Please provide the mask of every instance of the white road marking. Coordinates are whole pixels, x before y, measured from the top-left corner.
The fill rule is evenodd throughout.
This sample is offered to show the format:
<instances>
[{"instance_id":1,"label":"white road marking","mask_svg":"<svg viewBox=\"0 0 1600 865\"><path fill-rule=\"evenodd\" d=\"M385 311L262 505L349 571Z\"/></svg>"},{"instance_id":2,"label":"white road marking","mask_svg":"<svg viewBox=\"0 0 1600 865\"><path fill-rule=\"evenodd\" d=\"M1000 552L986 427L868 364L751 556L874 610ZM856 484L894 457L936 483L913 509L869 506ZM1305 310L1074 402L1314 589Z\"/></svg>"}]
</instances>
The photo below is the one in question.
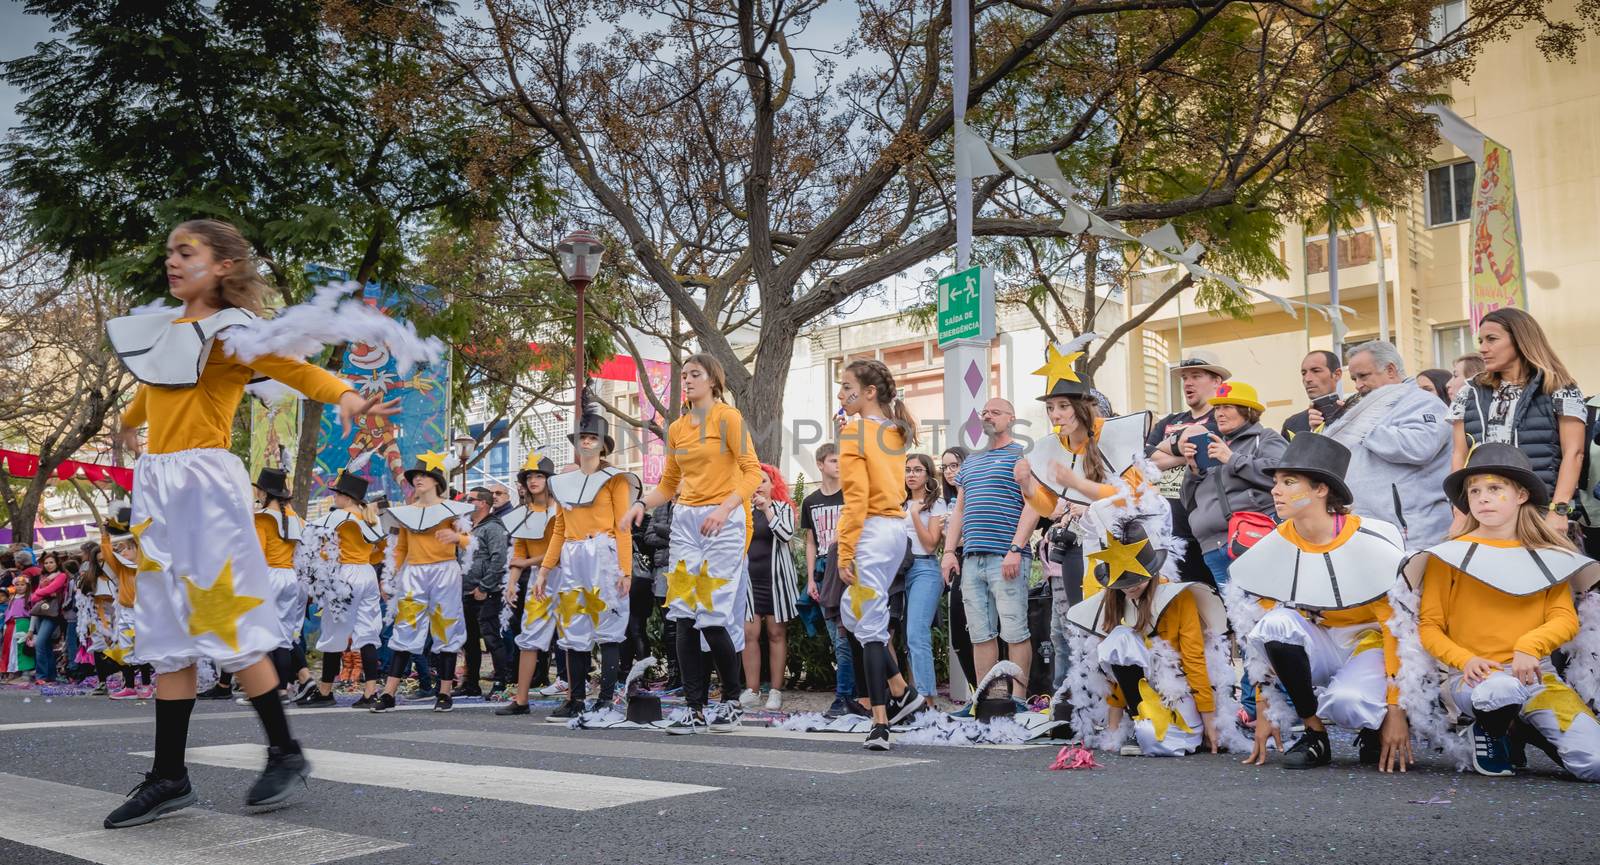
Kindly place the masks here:
<instances>
[{"instance_id":1,"label":"white road marking","mask_svg":"<svg viewBox=\"0 0 1600 865\"><path fill-rule=\"evenodd\" d=\"M590 811L691 794L713 792L721 788L668 782L489 765L464 764L315 749L305 750L315 779L503 801L578 811ZM264 747L255 743L191 748L186 754L186 763L259 771L264 762ZM150 752L138 752L135 756L152 756Z\"/></svg>"},{"instance_id":2,"label":"white road marking","mask_svg":"<svg viewBox=\"0 0 1600 865\"><path fill-rule=\"evenodd\" d=\"M843 774L926 763L933 761L866 754L846 754L684 743L680 741L643 741L605 737L603 732L592 732L581 735L553 735L549 733L517 733L446 729L368 735L363 738L495 748L557 754L698 763L721 766L739 766L831 774Z\"/></svg>"},{"instance_id":3,"label":"white road marking","mask_svg":"<svg viewBox=\"0 0 1600 865\"><path fill-rule=\"evenodd\" d=\"M153 707L149 713L138 717L25 722L0 724L0 732L77 727L120 726L127 725L150 724L154 722ZM357 715L370 714L345 707L305 709L289 706L288 714L293 718L313 717L321 715ZM218 712L196 712L191 717L191 722L253 718L257 716L253 710L239 710ZM431 711L433 703L428 702L398 705L394 711ZM498 707L499 703L458 703L453 707L457 710Z\"/></svg>"},{"instance_id":4,"label":"white road marking","mask_svg":"<svg viewBox=\"0 0 1600 865\"><path fill-rule=\"evenodd\" d=\"M236 816L193 807L179 811L142 826L116 830L101 829L103 818L124 801L124 797L93 789L0 773L0 789L6 790L6 816L0 823L0 838L105 865L148 865L155 862L189 865L312 865L406 847L403 843L292 824L265 817Z\"/></svg>"},{"instance_id":5,"label":"white road marking","mask_svg":"<svg viewBox=\"0 0 1600 865\"><path fill-rule=\"evenodd\" d=\"M864 734L794 731L773 727L740 726L728 735L759 738L796 739L823 742L829 742L859 748ZM1042 738L1033 742L1018 744L1003 744L993 743L952 746L965 749L1012 750L1028 750L1051 744L1051 740ZM945 746L925 746L929 747L947 747Z\"/></svg>"}]
</instances>

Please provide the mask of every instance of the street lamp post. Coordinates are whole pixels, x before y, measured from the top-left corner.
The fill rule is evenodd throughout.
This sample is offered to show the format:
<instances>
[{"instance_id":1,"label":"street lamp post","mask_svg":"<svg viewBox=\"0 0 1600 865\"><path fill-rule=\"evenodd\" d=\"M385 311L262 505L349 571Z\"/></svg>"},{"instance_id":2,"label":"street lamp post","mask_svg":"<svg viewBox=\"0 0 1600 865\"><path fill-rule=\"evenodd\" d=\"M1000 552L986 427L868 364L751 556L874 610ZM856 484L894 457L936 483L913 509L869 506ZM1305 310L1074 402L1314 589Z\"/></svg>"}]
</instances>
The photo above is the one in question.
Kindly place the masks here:
<instances>
[{"instance_id":1,"label":"street lamp post","mask_svg":"<svg viewBox=\"0 0 1600 865\"><path fill-rule=\"evenodd\" d=\"M457 469L460 476L458 492L464 492L467 480L467 464L476 440L471 434L460 433L456 435L452 441L456 448Z\"/></svg>"},{"instance_id":2,"label":"street lamp post","mask_svg":"<svg viewBox=\"0 0 1600 865\"><path fill-rule=\"evenodd\" d=\"M585 291L597 273L603 256L603 246L598 236L586 230L578 230L565 237L557 246L560 268L566 280L576 290L575 357L574 434L580 429L584 409L583 397L586 380L586 358L584 328L585 322Z\"/></svg>"}]
</instances>

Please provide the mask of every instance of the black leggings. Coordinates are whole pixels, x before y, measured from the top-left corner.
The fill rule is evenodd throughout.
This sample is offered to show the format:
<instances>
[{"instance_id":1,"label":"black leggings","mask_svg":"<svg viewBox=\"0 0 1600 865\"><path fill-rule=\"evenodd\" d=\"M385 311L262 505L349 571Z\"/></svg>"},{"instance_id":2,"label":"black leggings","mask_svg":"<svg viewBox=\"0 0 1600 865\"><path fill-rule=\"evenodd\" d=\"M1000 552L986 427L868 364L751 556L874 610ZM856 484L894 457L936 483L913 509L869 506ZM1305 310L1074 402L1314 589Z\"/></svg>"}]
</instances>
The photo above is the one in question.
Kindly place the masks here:
<instances>
[{"instance_id":1,"label":"black leggings","mask_svg":"<svg viewBox=\"0 0 1600 865\"><path fill-rule=\"evenodd\" d=\"M299 670L306 667L307 663L304 652L298 642L288 648L278 647L271 652L271 657L280 678L280 689L287 689L289 685L297 681Z\"/></svg>"},{"instance_id":2,"label":"black leggings","mask_svg":"<svg viewBox=\"0 0 1600 865\"><path fill-rule=\"evenodd\" d=\"M1112 665L1113 676L1121 690L1126 712L1130 718L1138 715L1142 698L1139 684L1144 679L1145 672L1143 668L1135 665Z\"/></svg>"},{"instance_id":3,"label":"black leggings","mask_svg":"<svg viewBox=\"0 0 1600 865\"><path fill-rule=\"evenodd\" d=\"M958 572L953 580L948 596L949 600L949 637L960 666L969 687L976 687L978 682L973 647L967 627L966 616L960 588L960 576Z\"/></svg>"},{"instance_id":4,"label":"black leggings","mask_svg":"<svg viewBox=\"0 0 1600 865\"><path fill-rule=\"evenodd\" d=\"M380 676L380 668L376 646L367 645L360 648L360 653L364 680L368 682L376 682ZM342 666L342 653L329 651L324 653L322 671L320 681L325 684L330 684L335 681Z\"/></svg>"},{"instance_id":5,"label":"black leggings","mask_svg":"<svg viewBox=\"0 0 1600 865\"><path fill-rule=\"evenodd\" d=\"M742 674L739 658L727 629L723 627L696 628L688 618L676 621L676 639L679 662L683 670L686 703L692 708L704 708L709 701L709 670L700 647L700 639L703 635L711 650L710 654L721 682L723 701L735 699Z\"/></svg>"},{"instance_id":6,"label":"black leggings","mask_svg":"<svg viewBox=\"0 0 1600 865\"><path fill-rule=\"evenodd\" d=\"M456 675L456 652L439 652L433 654L433 672L440 681L454 683ZM388 675L397 678L404 678L412 656L412 652L396 651L392 652ZM374 653L374 664L376 658ZM324 673L326 677L326 666Z\"/></svg>"},{"instance_id":7,"label":"black leggings","mask_svg":"<svg viewBox=\"0 0 1600 865\"><path fill-rule=\"evenodd\" d=\"M875 642L863 646L862 650L866 682L871 706L887 706L889 699L889 680L899 675L900 671L895 659L887 644Z\"/></svg>"},{"instance_id":8,"label":"black leggings","mask_svg":"<svg viewBox=\"0 0 1600 865\"><path fill-rule=\"evenodd\" d=\"M1270 640L1264 646L1269 661L1281 684L1288 693L1298 715L1302 718L1310 718L1316 715L1319 704L1314 688L1308 655L1303 647Z\"/></svg>"},{"instance_id":9,"label":"black leggings","mask_svg":"<svg viewBox=\"0 0 1600 865\"><path fill-rule=\"evenodd\" d=\"M569 683L569 700L580 705L586 699L588 678L592 665L592 652L571 650L561 650L566 657L571 679ZM601 675L599 701L603 704L610 703L614 697L616 681L619 673L622 648L622 643L606 643L599 646L601 657Z\"/></svg>"},{"instance_id":10,"label":"black leggings","mask_svg":"<svg viewBox=\"0 0 1600 865\"><path fill-rule=\"evenodd\" d=\"M660 608L653 591L653 580L645 576L633 579L630 591L629 623L621 646L620 667L631 669L634 662L649 656L648 623L655 610Z\"/></svg>"}]
</instances>

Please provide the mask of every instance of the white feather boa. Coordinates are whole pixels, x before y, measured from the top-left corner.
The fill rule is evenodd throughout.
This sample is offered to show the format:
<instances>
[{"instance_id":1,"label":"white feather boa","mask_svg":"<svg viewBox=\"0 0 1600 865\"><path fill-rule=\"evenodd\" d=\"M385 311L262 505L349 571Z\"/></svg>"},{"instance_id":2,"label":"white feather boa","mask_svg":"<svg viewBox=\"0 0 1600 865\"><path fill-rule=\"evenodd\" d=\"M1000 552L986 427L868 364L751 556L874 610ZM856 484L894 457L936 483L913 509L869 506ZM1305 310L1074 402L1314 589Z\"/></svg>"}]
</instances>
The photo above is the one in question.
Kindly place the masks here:
<instances>
[{"instance_id":1,"label":"white feather boa","mask_svg":"<svg viewBox=\"0 0 1600 865\"><path fill-rule=\"evenodd\" d=\"M1267 611L1258 600L1230 582L1224 588L1222 593L1232 629L1244 662L1245 670L1253 687L1276 682L1276 678L1266 658L1254 649L1248 638ZM1264 715L1269 722L1277 726L1283 736L1287 737L1288 731L1302 721L1288 699L1275 688L1260 688L1257 706L1258 720Z\"/></svg>"},{"instance_id":2,"label":"white feather boa","mask_svg":"<svg viewBox=\"0 0 1600 865\"><path fill-rule=\"evenodd\" d=\"M283 309L276 316L227 329L219 335L229 353L246 362L267 355L308 359L328 346L346 342L385 347L395 361L400 377L409 376L417 365L437 363L442 356L445 345L435 337L420 338L412 323L393 319L358 299L345 296L360 290L358 282L330 283L318 289L310 301Z\"/></svg>"},{"instance_id":3,"label":"white feather boa","mask_svg":"<svg viewBox=\"0 0 1600 865\"><path fill-rule=\"evenodd\" d=\"M1123 725L1115 730L1105 729L1108 722L1108 698L1112 692L1112 685L1099 666L1097 659L1100 638L1094 634L1074 628L1068 635L1070 662L1067 678L1062 686L1070 696L1072 708L1072 727L1078 738L1088 747L1108 750L1118 748L1133 725Z\"/></svg>"},{"instance_id":4,"label":"white feather boa","mask_svg":"<svg viewBox=\"0 0 1600 865\"><path fill-rule=\"evenodd\" d=\"M306 589L307 596L316 602L323 617L341 618L347 615L354 593L353 589L340 573L338 530L307 524L295 554L295 567L296 577Z\"/></svg>"},{"instance_id":5,"label":"white feather boa","mask_svg":"<svg viewBox=\"0 0 1600 865\"><path fill-rule=\"evenodd\" d=\"M1248 752L1253 746L1253 740L1243 732L1236 720L1241 705L1234 695L1236 673L1231 661L1231 648L1228 634L1224 632L1211 632L1206 635L1205 653L1208 673L1213 691L1214 714L1219 746L1234 752Z\"/></svg>"},{"instance_id":6,"label":"white feather boa","mask_svg":"<svg viewBox=\"0 0 1600 865\"><path fill-rule=\"evenodd\" d=\"M383 623L385 627L392 626L395 620L401 582L400 577L400 564L398 560L398 534L388 534L385 539L384 569L380 585L389 587L389 599L384 605Z\"/></svg>"},{"instance_id":7,"label":"white feather boa","mask_svg":"<svg viewBox=\"0 0 1600 865\"><path fill-rule=\"evenodd\" d=\"M1421 644L1418 626L1418 612L1420 608L1420 592L1413 588L1403 573L1388 594L1393 613L1387 624L1397 640L1401 667L1395 681L1399 692L1399 705L1405 711L1413 739L1426 747L1436 748L1453 761L1458 771L1467 768L1470 756L1467 743L1452 732L1456 720L1446 710L1442 696L1446 670Z\"/></svg>"},{"instance_id":8,"label":"white feather boa","mask_svg":"<svg viewBox=\"0 0 1600 865\"><path fill-rule=\"evenodd\" d=\"M1563 647L1570 661L1563 675L1567 683L1592 707L1600 707L1600 592L1588 591L1578 598L1576 603L1579 622L1579 630L1575 637Z\"/></svg>"}]
</instances>

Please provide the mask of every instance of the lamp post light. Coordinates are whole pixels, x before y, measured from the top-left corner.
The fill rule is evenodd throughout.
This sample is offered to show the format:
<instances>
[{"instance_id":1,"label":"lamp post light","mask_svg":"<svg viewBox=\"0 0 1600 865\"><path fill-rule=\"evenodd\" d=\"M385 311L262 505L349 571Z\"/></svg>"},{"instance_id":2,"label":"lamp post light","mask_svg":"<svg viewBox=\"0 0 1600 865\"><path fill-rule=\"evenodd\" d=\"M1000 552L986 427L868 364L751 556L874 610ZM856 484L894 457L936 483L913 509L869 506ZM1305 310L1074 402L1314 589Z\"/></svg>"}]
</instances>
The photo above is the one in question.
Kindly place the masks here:
<instances>
[{"instance_id":1,"label":"lamp post light","mask_svg":"<svg viewBox=\"0 0 1600 865\"><path fill-rule=\"evenodd\" d=\"M599 236L586 230L577 230L565 237L557 246L559 263L563 276L576 292L575 357L574 434L581 426L583 411L583 395L586 382L586 358L584 328L585 320L585 291L595 277L601 264L604 249Z\"/></svg>"},{"instance_id":2,"label":"lamp post light","mask_svg":"<svg viewBox=\"0 0 1600 865\"><path fill-rule=\"evenodd\" d=\"M456 449L457 466L460 476L458 491L464 493L467 480L467 464L476 440L472 435L464 433L460 433L453 437L452 442Z\"/></svg>"}]
</instances>

